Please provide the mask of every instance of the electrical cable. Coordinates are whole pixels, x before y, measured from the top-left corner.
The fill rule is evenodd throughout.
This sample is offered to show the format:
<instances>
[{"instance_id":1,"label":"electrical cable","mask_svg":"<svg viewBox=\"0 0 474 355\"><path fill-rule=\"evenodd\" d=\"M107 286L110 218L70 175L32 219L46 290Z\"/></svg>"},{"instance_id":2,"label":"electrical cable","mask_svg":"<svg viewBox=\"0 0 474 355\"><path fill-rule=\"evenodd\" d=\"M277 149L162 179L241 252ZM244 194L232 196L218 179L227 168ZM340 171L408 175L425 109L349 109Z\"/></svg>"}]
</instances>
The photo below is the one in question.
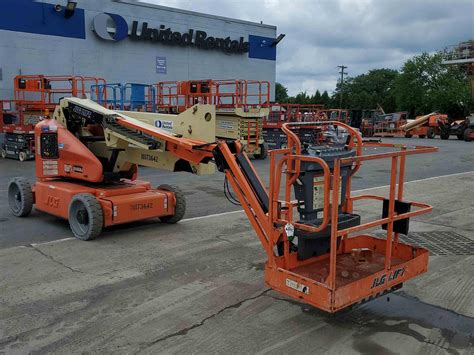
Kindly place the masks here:
<instances>
[{"instance_id":1,"label":"electrical cable","mask_svg":"<svg viewBox=\"0 0 474 355\"><path fill-rule=\"evenodd\" d=\"M225 176L224 183L224 194L227 200L234 205L241 206L241 203L233 196L229 186L227 176Z\"/></svg>"}]
</instances>

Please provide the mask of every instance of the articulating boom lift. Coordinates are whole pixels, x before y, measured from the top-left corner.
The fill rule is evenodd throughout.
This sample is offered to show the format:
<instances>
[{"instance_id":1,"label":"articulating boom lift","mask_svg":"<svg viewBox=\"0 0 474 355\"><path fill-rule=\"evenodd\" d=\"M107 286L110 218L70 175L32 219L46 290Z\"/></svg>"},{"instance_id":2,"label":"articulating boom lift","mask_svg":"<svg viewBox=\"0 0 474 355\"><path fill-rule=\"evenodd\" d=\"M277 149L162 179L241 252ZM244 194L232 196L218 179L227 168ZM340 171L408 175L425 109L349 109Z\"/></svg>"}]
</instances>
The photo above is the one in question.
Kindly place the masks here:
<instances>
[{"instance_id":1,"label":"articulating boom lift","mask_svg":"<svg viewBox=\"0 0 474 355\"><path fill-rule=\"evenodd\" d=\"M37 181L32 189L24 178L15 178L9 185L9 200L13 213L18 216L28 215L34 202L37 209L68 219L73 232L79 239L92 239L98 235L102 227L159 216L164 222L174 223L183 217L185 201L179 190L166 185L153 190L149 183L137 181L137 164L207 174L206 164L213 161L232 187L260 241L268 257L265 268L265 282L271 287L289 296L329 312L333 312L401 287L404 282L427 270L428 250L400 243L399 233L407 234L409 218L431 211L431 206L418 202L408 202L403 199L403 183L406 157L413 154L435 152L435 147L405 147L391 144L369 143L380 147L401 149L378 154L362 156L362 136L355 130L341 122L325 122L320 125L335 125L349 132L346 142L328 141L318 146L302 145L291 128L314 123L285 123L282 128L288 138L288 148L270 151L270 180L268 190L263 184L239 141L213 140L215 135L211 128L208 140L192 136L196 130L188 129L188 122L215 125L215 111L212 105L197 105L182 113L182 133L173 133L157 128L148 122L129 117L125 113L108 110L89 100L65 98L55 110L54 119L43 120L35 128L37 144ZM351 179L364 160L392 159L389 198L373 195L351 196ZM382 202L382 218L364 223L354 211L354 204L361 200L374 200ZM377 226L386 230L386 239L358 233Z\"/></svg>"}]
</instances>

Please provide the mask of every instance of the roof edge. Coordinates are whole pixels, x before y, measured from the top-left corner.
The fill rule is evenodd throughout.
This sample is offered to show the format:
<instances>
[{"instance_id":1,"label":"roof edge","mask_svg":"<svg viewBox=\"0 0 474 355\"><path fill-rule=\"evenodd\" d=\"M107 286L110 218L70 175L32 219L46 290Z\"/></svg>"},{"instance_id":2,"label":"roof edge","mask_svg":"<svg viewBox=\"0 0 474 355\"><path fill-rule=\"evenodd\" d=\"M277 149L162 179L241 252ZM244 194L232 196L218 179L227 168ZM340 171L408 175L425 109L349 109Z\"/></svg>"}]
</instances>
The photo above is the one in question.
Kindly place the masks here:
<instances>
[{"instance_id":1,"label":"roof edge","mask_svg":"<svg viewBox=\"0 0 474 355\"><path fill-rule=\"evenodd\" d=\"M137 6L146 7L164 10L182 13L184 14L193 15L232 22L246 24L260 27L265 28L276 30L278 26L271 25L255 22L237 19L222 16L207 14L199 12L175 8L161 5L153 4L145 2L129 0L112 0L113 2L120 3Z\"/></svg>"}]
</instances>

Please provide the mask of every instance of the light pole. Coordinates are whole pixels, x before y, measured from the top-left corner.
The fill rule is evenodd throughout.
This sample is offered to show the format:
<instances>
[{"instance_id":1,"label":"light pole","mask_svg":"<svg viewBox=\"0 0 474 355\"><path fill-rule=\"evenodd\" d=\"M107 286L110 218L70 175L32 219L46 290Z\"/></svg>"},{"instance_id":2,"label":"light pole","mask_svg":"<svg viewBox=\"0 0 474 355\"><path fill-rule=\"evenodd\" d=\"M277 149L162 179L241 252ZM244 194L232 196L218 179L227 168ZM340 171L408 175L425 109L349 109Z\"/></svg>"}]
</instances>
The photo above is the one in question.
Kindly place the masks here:
<instances>
[{"instance_id":1,"label":"light pole","mask_svg":"<svg viewBox=\"0 0 474 355\"><path fill-rule=\"evenodd\" d=\"M340 65L336 67L341 69L339 73L340 75L341 73L340 84L340 103L339 108L342 109L343 91L343 85L344 75L348 73L347 72L343 71L349 67L342 65Z\"/></svg>"}]
</instances>

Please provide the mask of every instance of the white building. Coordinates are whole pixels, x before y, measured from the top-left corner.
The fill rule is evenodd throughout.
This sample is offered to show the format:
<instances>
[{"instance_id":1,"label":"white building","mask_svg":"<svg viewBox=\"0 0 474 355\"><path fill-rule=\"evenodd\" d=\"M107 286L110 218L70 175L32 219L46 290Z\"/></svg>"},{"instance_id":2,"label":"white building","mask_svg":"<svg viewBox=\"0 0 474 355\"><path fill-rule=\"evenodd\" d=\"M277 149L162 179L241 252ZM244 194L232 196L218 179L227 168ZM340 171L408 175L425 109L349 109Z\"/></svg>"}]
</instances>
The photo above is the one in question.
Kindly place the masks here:
<instances>
[{"instance_id":1,"label":"white building","mask_svg":"<svg viewBox=\"0 0 474 355\"><path fill-rule=\"evenodd\" d=\"M47 0L43 1L21 0L0 0L0 100L13 98L13 77L20 74L69 75L98 76L104 78L108 83L127 82L150 84L162 81L200 79L249 79L270 81L273 97L276 65L275 26L125 0L76 0L77 5L73 13L67 10L67 0Z\"/></svg>"}]
</instances>

